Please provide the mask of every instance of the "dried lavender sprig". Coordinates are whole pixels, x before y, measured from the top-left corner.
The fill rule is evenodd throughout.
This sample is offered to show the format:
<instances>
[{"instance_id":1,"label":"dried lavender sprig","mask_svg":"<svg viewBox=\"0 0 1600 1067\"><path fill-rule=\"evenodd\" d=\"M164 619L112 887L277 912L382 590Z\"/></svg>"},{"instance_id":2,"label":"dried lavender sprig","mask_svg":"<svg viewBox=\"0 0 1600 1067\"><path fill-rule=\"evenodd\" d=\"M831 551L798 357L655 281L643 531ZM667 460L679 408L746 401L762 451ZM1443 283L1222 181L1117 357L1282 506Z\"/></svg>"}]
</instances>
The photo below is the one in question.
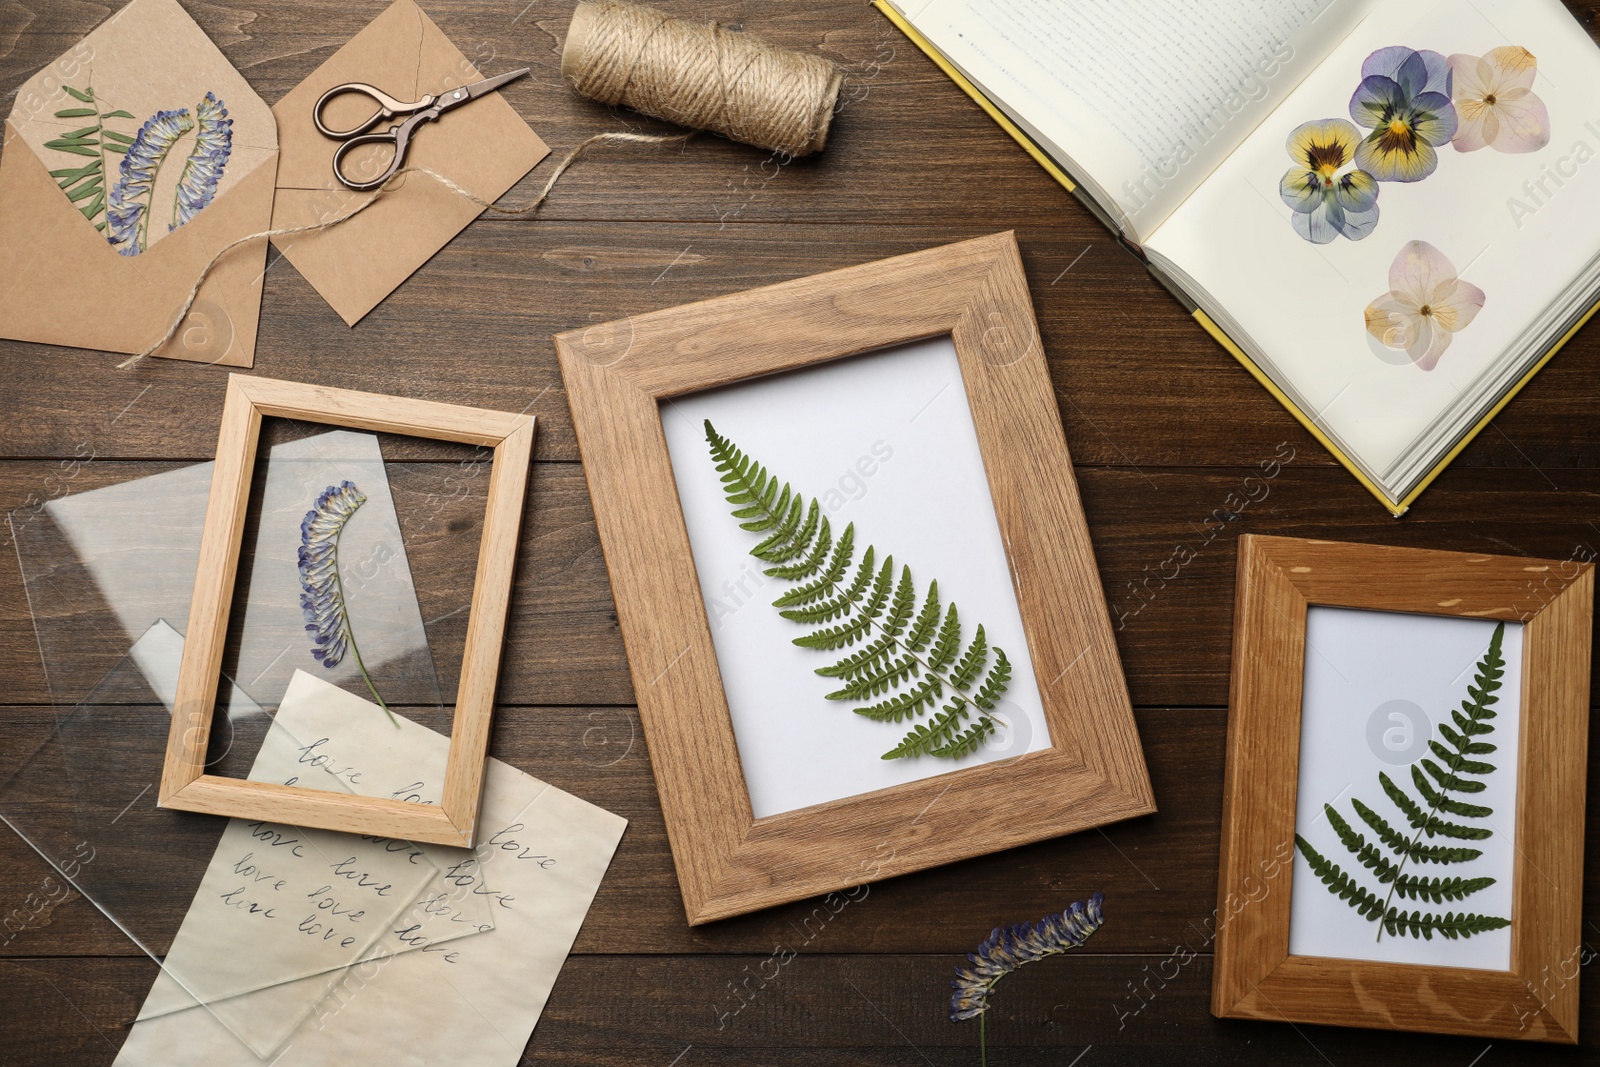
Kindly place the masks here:
<instances>
[{"instance_id":1,"label":"dried lavender sprig","mask_svg":"<svg viewBox=\"0 0 1600 1067\"><path fill-rule=\"evenodd\" d=\"M232 122L224 103L209 91L195 109L196 125L196 139L183 169L174 197L173 214L169 232L185 224L213 200L224 169L231 153L232 135Z\"/></svg>"},{"instance_id":2,"label":"dried lavender sprig","mask_svg":"<svg viewBox=\"0 0 1600 1067\"><path fill-rule=\"evenodd\" d=\"M298 566L303 589L301 603L306 622L306 630L314 635L312 654L322 666L330 668L341 662L347 650L354 655L357 667L374 698L397 727L393 713L378 693L365 667L351 627L338 559L339 540L349 520L368 499L353 482L347 480L323 490L302 521Z\"/></svg>"},{"instance_id":3,"label":"dried lavender sprig","mask_svg":"<svg viewBox=\"0 0 1600 1067\"><path fill-rule=\"evenodd\" d=\"M988 997L1000 979L1023 965L1079 947L1103 924L1102 904L1104 895L1097 892L1086 902L1075 902L1065 910L1032 923L1026 922L994 929L976 952L968 955L966 965L957 968L956 978L951 982L950 1020L956 1022L977 1017L980 1021L980 1046L986 1063L986 1049L983 1045L983 1018L989 1007Z\"/></svg>"}]
</instances>

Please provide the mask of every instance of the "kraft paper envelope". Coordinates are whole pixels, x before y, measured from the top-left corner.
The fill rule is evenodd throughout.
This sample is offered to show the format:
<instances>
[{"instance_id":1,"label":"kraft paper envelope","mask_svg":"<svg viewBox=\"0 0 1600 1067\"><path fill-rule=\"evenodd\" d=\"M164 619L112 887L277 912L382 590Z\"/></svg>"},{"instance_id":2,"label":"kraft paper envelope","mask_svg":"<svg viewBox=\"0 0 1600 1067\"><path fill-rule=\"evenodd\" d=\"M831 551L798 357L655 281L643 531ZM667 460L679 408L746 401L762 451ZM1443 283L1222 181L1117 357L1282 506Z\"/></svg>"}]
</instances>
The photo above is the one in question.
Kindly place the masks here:
<instances>
[{"instance_id":1,"label":"kraft paper envelope","mask_svg":"<svg viewBox=\"0 0 1600 1067\"><path fill-rule=\"evenodd\" d=\"M279 143L271 111L175 0L134 0L22 86L6 123L0 157L0 257L9 275L0 292L0 334L15 339L127 353L141 352L164 334L209 260L231 241L267 230L271 217ZM231 366L253 365L267 241L263 238L231 250L207 279L187 320L157 355Z\"/></svg>"},{"instance_id":2,"label":"kraft paper envelope","mask_svg":"<svg viewBox=\"0 0 1600 1067\"><path fill-rule=\"evenodd\" d=\"M397 0L274 107L281 147L273 229L307 226L343 215L376 194L349 190L333 175L333 155L341 143L321 134L313 124L312 109L327 89L348 82L368 83L401 100L412 102L483 77L413 0ZM483 209L425 174L405 174L370 209L327 230L276 238L273 242L349 325L354 325L472 221ZM497 91L459 107L416 129L404 166L428 167L490 203L505 193L549 153L547 146ZM335 129L352 129L375 110L364 97L347 93L331 102L324 120ZM353 154L348 168L357 174L363 159ZM368 162L380 158L381 149L366 149Z\"/></svg>"}]
</instances>

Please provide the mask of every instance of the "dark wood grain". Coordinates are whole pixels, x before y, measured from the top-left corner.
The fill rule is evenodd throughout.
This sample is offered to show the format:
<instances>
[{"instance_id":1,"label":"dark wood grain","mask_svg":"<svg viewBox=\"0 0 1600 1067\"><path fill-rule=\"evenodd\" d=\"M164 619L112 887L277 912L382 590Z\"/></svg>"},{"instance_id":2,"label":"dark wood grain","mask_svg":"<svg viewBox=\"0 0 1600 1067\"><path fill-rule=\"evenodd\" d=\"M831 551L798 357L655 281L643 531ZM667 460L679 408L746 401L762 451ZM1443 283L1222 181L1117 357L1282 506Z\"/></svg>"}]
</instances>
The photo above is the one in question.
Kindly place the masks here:
<instances>
[{"instance_id":1,"label":"dark wood grain","mask_svg":"<svg viewBox=\"0 0 1600 1067\"><path fill-rule=\"evenodd\" d=\"M630 818L630 828L523 1062L585 1066L974 1064L976 1027L943 1018L952 968L994 925L1039 916L1100 888L1110 920L1088 954L1031 967L1006 980L989 1023L993 1062L1021 1065L1536 1064L1594 1058L1598 987L1583 983L1584 1047L1573 1051L1412 1035L1215 1021L1207 1014L1211 963L1202 932L1214 906L1235 552L1242 531L1556 557L1600 553L1600 326L1586 328L1397 523L1149 279L1139 264L878 14L856 0L791 3L658 1L681 12L722 17L784 44L823 51L850 71L845 104L823 156L782 167L759 151L704 137L678 149L602 149L570 171L535 222L477 221L353 330L345 326L287 263L274 259L266 278L256 370L267 375L531 413L541 420L493 743L494 755ZM824 924L806 902L694 930L685 925L550 335L555 332L1005 229L1017 232L1161 811L1147 818L879 884ZM108 354L0 341L0 512L37 508L39 501L211 458L225 375L159 360L123 373ZM156 970L87 900L68 897L0 946L0 1063L24 1067L108 1065ZM555 150L505 201L528 199L566 149L599 130L668 128L576 98L556 75L569 0L423 0L440 26L488 72L529 64L535 73L505 93ZM277 100L383 8L385 0L182 0L269 104ZM28 603L7 530L0 534L0 772L52 715ZM8 92L118 7L121 0L11 0L0 4L0 88ZM459 460L429 445L386 439L391 480L403 516L460 483ZM463 601L469 579L449 526L407 542L427 620ZM28 905L52 873L10 830L0 830L0 916ZM463 620L447 616L429 628L442 682L452 689ZM63 685L87 690L121 653L86 637L82 668ZM1584 912L1600 945L1597 849L1590 848ZM798 953L764 989L754 978L779 944ZM1275 479L1246 484L1259 461L1292 455ZM1568 0L1593 35L1600 1ZM1197 955L1162 984L1179 943ZM151 901L143 921L182 914ZM453 533L476 536L467 514Z\"/></svg>"}]
</instances>

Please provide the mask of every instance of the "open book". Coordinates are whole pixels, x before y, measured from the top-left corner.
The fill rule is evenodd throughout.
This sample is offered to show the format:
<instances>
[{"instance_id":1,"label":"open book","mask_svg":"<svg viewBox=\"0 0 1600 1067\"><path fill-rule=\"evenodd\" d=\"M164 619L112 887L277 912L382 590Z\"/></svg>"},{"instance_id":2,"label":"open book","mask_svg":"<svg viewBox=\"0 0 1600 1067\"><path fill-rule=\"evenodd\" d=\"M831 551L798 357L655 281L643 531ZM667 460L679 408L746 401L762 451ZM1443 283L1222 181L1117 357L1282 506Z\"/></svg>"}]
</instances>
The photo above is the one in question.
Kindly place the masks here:
<instances>
[{"instance_id":1,"label":"open book","mask_svg":"<svg viewBox=\"0 0 1600 1067\"><path fill-rule=\"evenodd\" d=\"M1595 309L1600 267L1600 50L1558 0L879 0L877 4L1144 259L1155 276L1397 515Z\"/></svg>"}]
</instances>

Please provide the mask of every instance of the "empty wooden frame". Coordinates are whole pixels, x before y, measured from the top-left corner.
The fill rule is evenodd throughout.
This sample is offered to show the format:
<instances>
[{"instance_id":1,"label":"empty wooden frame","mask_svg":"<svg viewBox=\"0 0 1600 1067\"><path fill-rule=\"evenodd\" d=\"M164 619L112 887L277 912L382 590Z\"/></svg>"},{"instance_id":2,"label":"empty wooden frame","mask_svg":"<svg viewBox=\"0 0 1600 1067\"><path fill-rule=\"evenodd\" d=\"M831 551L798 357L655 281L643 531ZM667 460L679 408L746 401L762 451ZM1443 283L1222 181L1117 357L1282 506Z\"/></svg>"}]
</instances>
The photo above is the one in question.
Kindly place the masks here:
<instances>
[{"instance_id":1,"label":"empty wooden frame","mask_svg":"<svg viewBox=\"0 0 1600 1067\"><path fill-rule=\"evenodd\" d=\"M498 670L534 433L533 417L235 374L229 378L193 596L160 789L161 807L464 847L474 843ZM271 416L462 443L493 449L493 460L441 802L435 806L205 774L205 764L262 417Z\"/></svg>"},{"instance_id":2,"label":"empty wooden frame","mask_svg":"<svg viewBox=\"0 0 1600 1067\"><path fill-rule=\"evenodd\" d=\"M1004 233L562 334L557 346L688 919L701 923L1116 821L1155 808L1057 407L1014 237ZM663 430L660 404L664 399L940 335L953 339L1050 733L1052 748L756 820L753 813Z\"/></svg>"},{"instance_id":3,"label":"empty wooden frame","mask_svg":"<svg viewBox=\"0 0 1600 1067\"><path fill-rule=\"evenodd\" d=\"M1577 1039L1590 653L1594 574L1590 564L1247 535L1240 538L1212 1009L1217 1016L1574 1043ZM1518 761L1509 971L1289 955L1291 893L1266 886L1264 878L1284 878L1294 859L1308 607L1314 605L1523 623L1520 752L1500 754ZM1371 872L1353 863L1344 868L1371 880ZM1424 910L1452 910L1423 902ZM1452 874L1452 867L1422 872Z\"/></svg>"}]
</instances>

